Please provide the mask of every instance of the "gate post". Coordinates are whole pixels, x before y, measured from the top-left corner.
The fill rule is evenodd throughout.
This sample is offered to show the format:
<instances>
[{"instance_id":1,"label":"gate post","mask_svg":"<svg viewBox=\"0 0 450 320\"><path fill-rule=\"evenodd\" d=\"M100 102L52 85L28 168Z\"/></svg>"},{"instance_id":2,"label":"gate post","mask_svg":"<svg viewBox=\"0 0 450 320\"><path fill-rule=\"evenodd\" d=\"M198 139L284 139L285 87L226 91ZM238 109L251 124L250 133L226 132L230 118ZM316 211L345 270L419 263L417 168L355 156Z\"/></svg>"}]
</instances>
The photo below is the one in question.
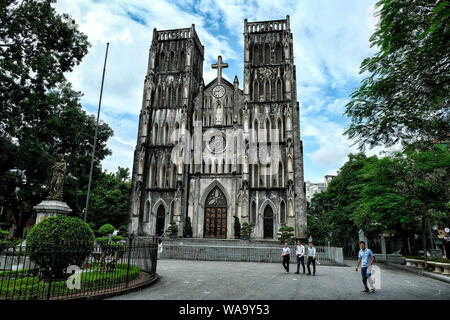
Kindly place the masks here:
<instances>
[{"instance_id":1,"label":"gate post","mask_svg":"<svg viewBox=\"0 0 450 320\"><path fill-rule=\"evenodd\" d=\"M134 236L132 232L129 236L128 256L127 266L126 281L126 288L128 288L129 278L130 261L131 257L132 244Z\"/></svg>"}]
</instances>

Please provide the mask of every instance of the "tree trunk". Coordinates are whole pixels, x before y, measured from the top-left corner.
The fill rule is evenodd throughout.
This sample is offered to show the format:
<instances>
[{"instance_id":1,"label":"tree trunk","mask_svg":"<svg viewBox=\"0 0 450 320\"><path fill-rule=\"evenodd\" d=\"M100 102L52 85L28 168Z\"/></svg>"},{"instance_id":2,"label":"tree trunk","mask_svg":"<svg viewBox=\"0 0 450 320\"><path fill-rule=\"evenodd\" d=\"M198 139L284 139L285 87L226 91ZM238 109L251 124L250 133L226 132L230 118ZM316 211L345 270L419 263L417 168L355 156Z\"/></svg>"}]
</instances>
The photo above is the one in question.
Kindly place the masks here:
<instances>
[{"instance_id":1,"label":"tree trunk","mask_svg":"<svg viewBox=\"0 0 450 320\"><path fill-rule=\"evenodd\" d=\"M427 262L427 247L426 230L426 215L422 216L422 241L423 245L424 263L425 268L427 268L428 267Z\"/></svg>"}]
</instances>

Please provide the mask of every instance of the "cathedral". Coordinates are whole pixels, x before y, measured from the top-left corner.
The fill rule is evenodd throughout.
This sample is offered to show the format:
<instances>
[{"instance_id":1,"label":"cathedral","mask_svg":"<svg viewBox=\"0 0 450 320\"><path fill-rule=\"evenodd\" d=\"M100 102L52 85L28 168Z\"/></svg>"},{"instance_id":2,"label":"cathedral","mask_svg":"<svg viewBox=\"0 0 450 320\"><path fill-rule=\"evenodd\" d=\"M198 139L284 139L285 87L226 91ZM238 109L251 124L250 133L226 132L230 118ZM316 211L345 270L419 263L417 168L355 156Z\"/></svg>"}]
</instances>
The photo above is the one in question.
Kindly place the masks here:
<instances>
[{"instance_id":1,"label":"cathedral","mask_svg":"<svg viewBox=\"0 0 450 320\"><path fill-rule=\"evenodd\" d=\"M235 239L234 226L236 220L252 226L252 239L276 239L280 227L293 226L296 238L304 238L307 223L303 163L303 150L300 135L300 118L296 89L296 74L293 52L293 39L288 16L282 20L251 22L244 20L244 68L242 89L237 76L231 82L222 77L222 70L229 66L221 55L211 67L217 71L217 77L205 85L203 77L204 48L192 24L190 28L159 31L154 29L149 54L148 67L144 83L143 99L134 158L129 209L129 231L141 236L163 235L172 221L178 225L178 236L183 236L186 217L190 218L193 238Z\"/></svg>"}]
</instances>

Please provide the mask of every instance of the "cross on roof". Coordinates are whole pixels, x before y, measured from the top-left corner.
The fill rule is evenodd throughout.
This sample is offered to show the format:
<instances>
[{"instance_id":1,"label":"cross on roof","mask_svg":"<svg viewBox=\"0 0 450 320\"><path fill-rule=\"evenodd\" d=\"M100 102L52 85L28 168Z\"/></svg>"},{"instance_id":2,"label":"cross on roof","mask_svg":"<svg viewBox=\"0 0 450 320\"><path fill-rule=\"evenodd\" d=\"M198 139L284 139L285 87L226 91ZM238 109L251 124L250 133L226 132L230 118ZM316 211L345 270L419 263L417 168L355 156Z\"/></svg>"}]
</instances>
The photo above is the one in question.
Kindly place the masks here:
<instances>
[{"instance_id":1,"label":"cross on roof","mask_svg":"<svg viewBox=\"0 0 450 320\"><path fill-rule=\"evenodd\" d=\"M220 84L220 81L222 77L222 68L227 68L228 66L228 64L226 63L222 63L222 57L220 54L218 57L218 61L216 64L212 64L211 66L213 69L217 69L217 74L218 84Z\"/></svg>"}]
</instances>

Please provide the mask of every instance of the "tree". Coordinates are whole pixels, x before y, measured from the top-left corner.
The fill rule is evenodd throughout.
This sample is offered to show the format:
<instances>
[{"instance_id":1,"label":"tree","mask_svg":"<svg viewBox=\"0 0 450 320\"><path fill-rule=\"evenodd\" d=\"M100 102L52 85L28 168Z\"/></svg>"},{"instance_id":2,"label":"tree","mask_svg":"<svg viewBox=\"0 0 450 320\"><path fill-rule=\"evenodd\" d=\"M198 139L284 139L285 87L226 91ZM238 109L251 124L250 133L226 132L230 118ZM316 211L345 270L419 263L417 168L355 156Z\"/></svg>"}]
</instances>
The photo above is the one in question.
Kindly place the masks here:
<instances>
[{"instance_id":1,"label":"tree","mask_svg":"<svg viewBox=\"0 0 450 320\"><path fill-rule=\"evenodd\" d=\"M310 209L308 213L308 231L313 237L316 242L324 244L327 240L338 246L347 247L349 243L357 239L358 233L358 229L355 223L352 219L352 215L361 197L360 190L360 186L363 182L363 178L360 174L361 170L369 163L377 161L377 157L366 157L363 153L349 154L349 159L340 169L337 176L331 181L326 191L315 195L312 200Z\"/></svg>"},{"instance_id":2,"label":"tree","mask_svg":"<svg viewBox=\"0 0 450 320\"><path fill-rule=\"evenodd\" d=\"M79 103L81 93L75 92L65 80L64 74L72 70L87 52L89 44L85 35L78 31L74 23L66 23L71 19L66 15L57 14L51 4L55 2L50 0L28 1L18 1L6 0L0 6L0 184L1 204L11 209L17 224L16 236L21 238L23 227L32 214L32 207L44 199L48 193L48 181L51 174L50 169L54 163L56 154L63 153L68 164L68 174L65 184L64 200L72 207L74 215L80 215L85 199L85 187L87 183L95 126L95 117L87 115ZM106 142L113 132L107 124L102 123L99 128L99 137L95 160L94 178L101 174L100 161L110 154L110 150L106 148Z\"/></svg>"},{"instance_id":3,"label":"tree","mask_svg":"<svg viewBox=\"0 0 450 320\"><path fill-rule=\"evenodd\" d=\"M450 25L449 21L450 5L448 1L428 0L380 0L376 5L380 19L379 26L370 39L371 44L380 50L372 57L365 59L361 65L361 73L369 73L358 90L353 93L344 113L353 120L345 133L351 138L355 138L361 149L367 143L371 147L381 144L388 146L399 143L429 146L433 140L446 140L450 131L449 95L450 75Z\"/></svg>"},{"instance_id":4,"label":"tree","mask_svg":"<svg viewBox=\"0 0 450 320\"><path fill-rule=\"evenodd\" d=\"M365 231L374 231L378 233L395 230L411 231L421 227L424 255L425 262L427 249L426 238L426 225L427 219L438 220L448 218L448 214L450 195L449 185L450 155L446 147L436 145L431 150L421 151L408 149L403 153L396 153L366 167L363 172L368 182L363 185L361 189L362 198L354 215L355 222Z\"/></svg>"},{"instance_id":5,"label":"tree","mask_svg":"<svg viewBox=\"0 0 450 320\"><path fill-rule=\"evenodd\" d=\"M130 178L130 173L128 168L123 168L119 167L116 173L102 173L95 182L91 192L90 208L88 214L87 221L94 224L94 228L106 224L112 224L116 229L127 224L128 216L127 208L131 183Z\"/></svg>"}]
</instances>

